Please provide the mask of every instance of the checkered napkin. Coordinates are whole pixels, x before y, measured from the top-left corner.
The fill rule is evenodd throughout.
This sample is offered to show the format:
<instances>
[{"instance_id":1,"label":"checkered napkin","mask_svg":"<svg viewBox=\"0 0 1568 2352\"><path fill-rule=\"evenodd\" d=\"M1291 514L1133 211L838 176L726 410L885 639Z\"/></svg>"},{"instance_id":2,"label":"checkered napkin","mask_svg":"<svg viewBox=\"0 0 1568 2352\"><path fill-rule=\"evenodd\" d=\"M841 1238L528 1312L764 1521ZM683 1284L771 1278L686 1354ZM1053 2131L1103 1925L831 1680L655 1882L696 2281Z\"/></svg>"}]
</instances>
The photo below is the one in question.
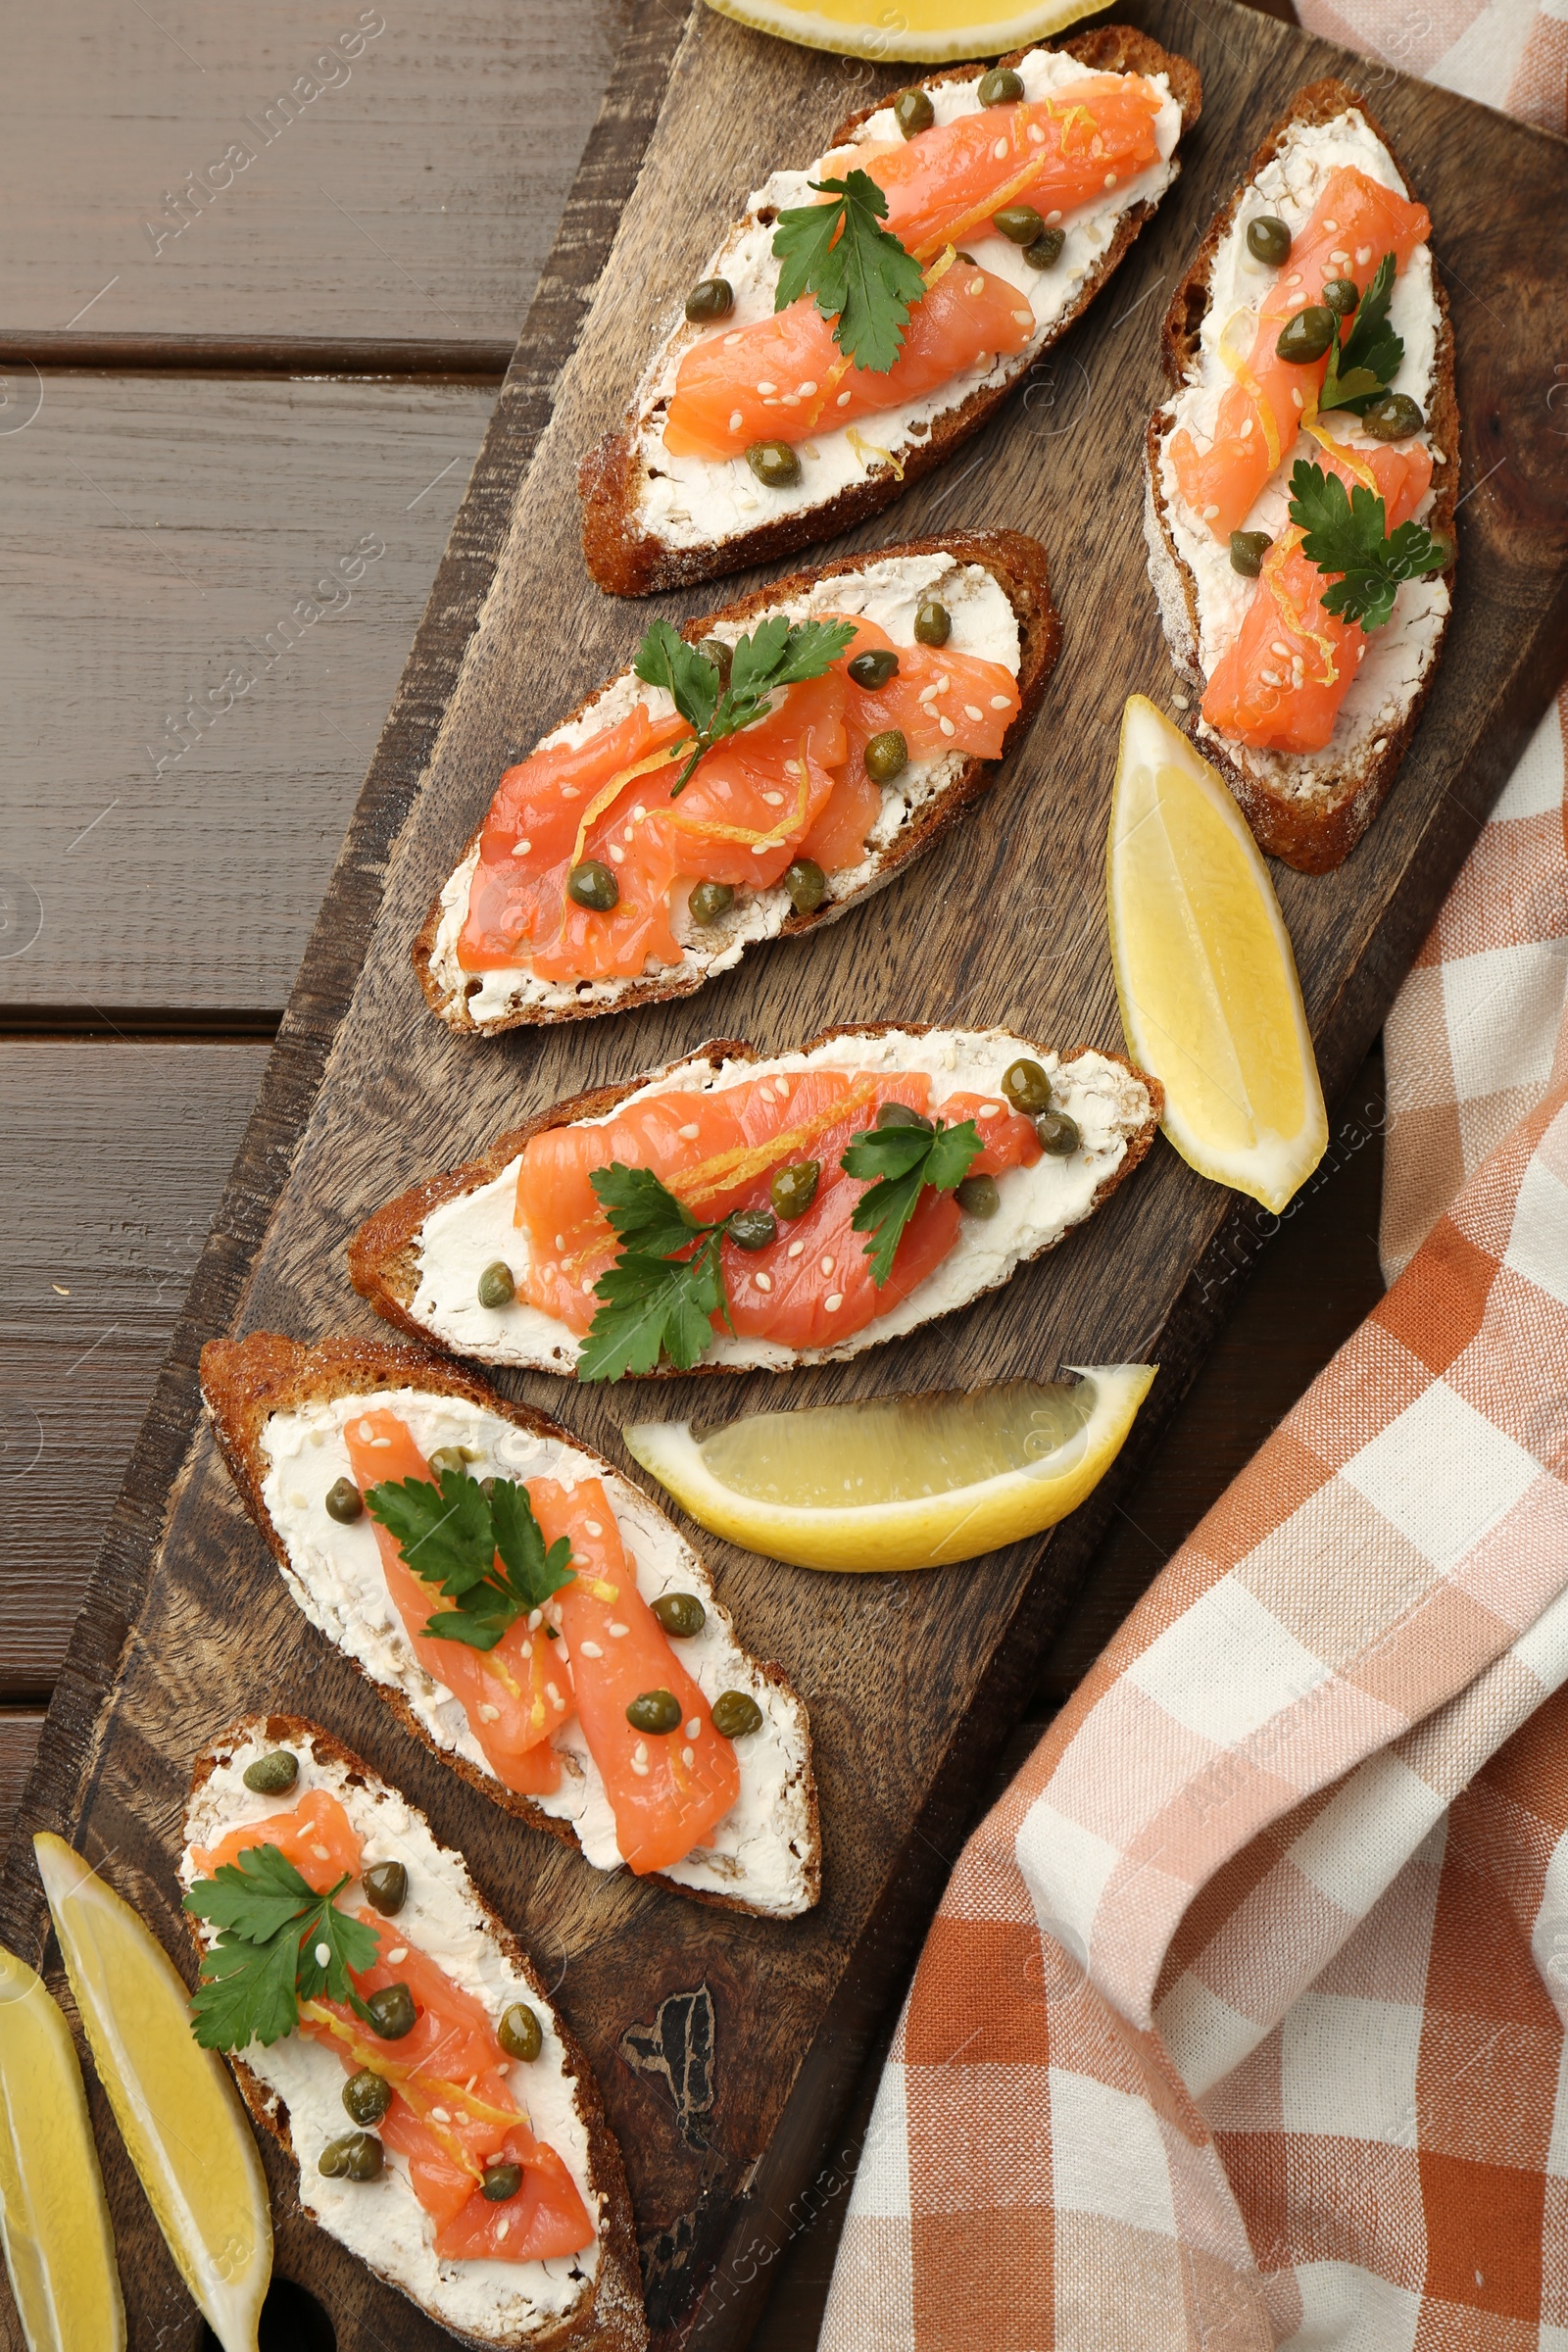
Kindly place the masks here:
<instances>
[{"instance_id":1,"label":"checkered napkin","mask_svg":"<svg viewBox=\"0 0 1568 2352\"><path fill-rule=\"evenodd\" d=\"M1564 853L1566 698L1546 718L1453 889L1387 1027L1391 1121L1382 1244L1394 1288L1161 1575L967 1846L932 1929L881 2082L836 2266L820 2352L1568 2352L1568 854ZM1564 128L1568 0L1447 0L1407 12L1306 1L1311 29L1368 46L1376 24L1413 52L1396 62Z\"/></svg>"}]
</instances>

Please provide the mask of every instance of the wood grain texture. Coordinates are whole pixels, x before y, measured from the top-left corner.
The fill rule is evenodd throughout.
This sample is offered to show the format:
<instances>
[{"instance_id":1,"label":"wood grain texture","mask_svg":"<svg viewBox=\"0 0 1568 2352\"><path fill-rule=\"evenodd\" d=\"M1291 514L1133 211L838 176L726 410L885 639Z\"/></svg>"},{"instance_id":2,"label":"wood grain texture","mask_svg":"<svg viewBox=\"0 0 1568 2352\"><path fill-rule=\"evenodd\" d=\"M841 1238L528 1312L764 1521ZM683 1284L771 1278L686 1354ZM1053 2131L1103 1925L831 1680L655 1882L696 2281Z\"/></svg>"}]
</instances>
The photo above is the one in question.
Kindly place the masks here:
<instances>
[{"instance_id":1,"label":"wood grain texture","mask_svg":"<svg viewBox=\"0 0 1568 2352\"><path fill-rule=\"evenodd\" d=\"M33 1761L44 1719L41 1708L0 1710L0 1854L4 1854L13 1823Z\"/></svg>"},{"instance_id":2,"label":"wood grain texture","mask_svg":"<svg viewBox=\"0 0 1568 2352\"><path fill-rule=\"evenodd\" d=\"M641 187L569 362L580 298L595 279L642 116L662 91L673 21L650 9L633 36L520 356L507 386L265 1083L261 1102L120 1503L47 1727L27 1809L101 1856L176 1949L170 1842L187 1756L237 1704L314 1711L414 1795L535 1949L559 1956L562 1998L597 2063L638 2200L651 2308L664 2343L738 2345L767 2285L765 2259L823 2144L1120 1482L1055 1537L941 1578L817 1579L706 1546L749 1642L786 1660L812 1707L824 1806L826 1894L819 1914L788 1927L713 1916L542 1849L405 1740L298 1618L194 1425L194 1348L234 1317L309 1336L361 1323L336 1256L344 1235L394 1181L465 1156L534 1103L653 1064L721 1029L771 1048L850 1017L1008 1019L1042 1035L1116 1037L1099 879L1114 722L1126 691L1166 677L1136 524L1136 445L1156 382L1155 304L1255 136L1299 81L1354 63L1218 1L1202 13L1142 0L1127 13L1200 60L1208 95L1203 140L1139 257L1031 396L899 511L900 531L995 520L1042 532L1060 582L1068 644L1036 734L967 827L963 858L919 868L820 943L759 957L691 1006L467 1051L429 1022L407 961L407 943L507 758L620 660L642 620L590 595L578 566L570 466L624 397L662 295L705 252L757 150L802 154L847 105L838 65L765 44L698 10L678 55ZM1460 512L1464 589L1446 666L1411 761L1375 832L1334 877L1281 877L1329 1092L1355 1070L1437 902L1555 679L1563 651L1565 532L1541 351L1568 345L1565 289L1525 263L1550 246L1567 204L1556 147L1437 91L1401 84L1379 100L1432 208L1451 273L1511 301L1472 342L1459 307L1466 478L1483 484ZM996 1300L877 1354L790 1382L791 1401L1048 1369L1060 1357L1159 1354L1166 1370L1120 1476L1130 1477L1226 1300L1217 1274L1260 1225L1161 1150L1085 1234ZM717 2013L716 2096L708 2150L682 2142L668 2099L616 2054L625 2028L705 1984ZM328 2304L343 2349L434 2342L300 2221L278 2175L279 2264ZM169 2307L165 2261L116 2163L109 2167L117 2227L144 2276L135 2341L151 2345ZM0 1935L38 1949L39 1896L17 1847L0 1897ZM642 1398L572 1394L564 1409L614 1459L619 1422ZM734 1410L780 1393L760 1379L729 1392ZM561 1411L555 1383L512 1384ZM384 882L381 866L425 769Z\"/></svg>"},{"instance_id":3,"label":"wood grain texture","mask_svg":"<svg viewBox=\"0 0 1568 2352\"><path fill-rule=\"evenodd\" d=\"M41 377L42 405L25 428L0 438L0 468L8 524L0 570L9 739L0 805L23 926L37 934L0 963L0 997L10 1005L89 1017L93 1006L277 1010L288 991L496 396L494 386L72 374Z\"/></svg>"},{"instance_id":4,"label":"wood grain texture","mask_svg":"<svg viewBox=\"0 0 1568 2352\"><path fill-rule=\"evenodd\" d=\"M219 0L172 0L74 18L24 8L9 15L0 125L0 200L11 229L0 264L0 325L9 331L436 339L449 346L511 342L523 318L631 7L628 0L531 0L521 9L503 0L418 1L390 9L279 0L265 9L236 10Z\"/></svg>"},{"instance_id":5,"label":"wood grain texture","mask_svg":"<svg viewBox=\"0 0 1568 2352\"><path fill-rule=\"evenodd\" d=\"M4 1577L0 1589L0 1703L46 1697L56 1678L90 1564L203 1247L269 1055L266 1044L132 1046L11 1040L0 1044L0 1126L6 1136L9 1212L0 1269L0 1495L4 1501Z\"/></svg>"}]
</instances>

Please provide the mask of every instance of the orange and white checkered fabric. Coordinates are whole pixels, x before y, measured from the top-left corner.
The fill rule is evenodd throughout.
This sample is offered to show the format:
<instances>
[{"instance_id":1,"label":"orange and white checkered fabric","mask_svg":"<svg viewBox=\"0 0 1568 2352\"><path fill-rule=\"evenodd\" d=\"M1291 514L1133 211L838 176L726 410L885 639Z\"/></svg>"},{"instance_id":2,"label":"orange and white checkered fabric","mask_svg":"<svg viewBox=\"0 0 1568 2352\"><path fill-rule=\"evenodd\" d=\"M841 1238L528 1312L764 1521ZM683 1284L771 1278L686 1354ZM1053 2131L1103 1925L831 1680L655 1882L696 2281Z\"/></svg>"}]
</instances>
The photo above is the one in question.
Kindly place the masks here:
<instances>
[{"instance_id":1,"label":"orange and white checkered fabric","mask_svg":"<svg viewBox=\"0 0 1568 2352\"><path fill-rule=\"evenodd\" d=\"M962 1854L924 1950L881 2082L835 2270L820 2352L1568 2352L1568 849L1564 849L1568 695L1543 723L1444 908L1390 1019L1384 1300L1163 1572ZM1435 0L1420 10L1303 0L1311 27L1567 129L1568 0Z\"/></svg>"}]
</instances>

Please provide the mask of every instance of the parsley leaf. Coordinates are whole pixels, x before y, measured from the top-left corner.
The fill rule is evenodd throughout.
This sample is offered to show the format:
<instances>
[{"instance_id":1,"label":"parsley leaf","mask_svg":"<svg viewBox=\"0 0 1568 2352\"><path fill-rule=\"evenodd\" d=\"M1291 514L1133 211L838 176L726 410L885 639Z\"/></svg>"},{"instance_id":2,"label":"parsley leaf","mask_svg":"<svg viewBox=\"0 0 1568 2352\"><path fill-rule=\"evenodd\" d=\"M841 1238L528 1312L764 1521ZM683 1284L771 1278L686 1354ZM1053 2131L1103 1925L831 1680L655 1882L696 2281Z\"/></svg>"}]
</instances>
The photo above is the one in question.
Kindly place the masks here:
<instances>
[{"instance_id":1,"label":"parsley leaf","mask_svg":"<svg viewBox=\"0 0 1568 2352\"><path fill-rule=\"evenodd\" d=\"M949 1126L938 1121L932 1129L904 1125L879 1126L855 1135L839 1163L853 1177L870 1180L852 1215L853 1229L869 1235L864 1253L870 1258L873 1283L880 1289L889 1279L898 1247L925 1186L952 1191L961 1182L984 1148L975 1122L968 1120Z\"/></svg>"},{"instance_id":2,"label":"parsley leaf","mask_svg":"<svg viewBox=\"0 0 1568 2352\"><path fill-rule=\"evenodd\" d=\"M1303 531L1302 552L1321 572L1341 575L1321 593L1325 611L1371 630L1389 621L1400 582L1445 569L1451 558L1447 546L1411 520L1387 535L1385 501L1358 482L1348 496L1340 475L1298 460L1291 475L1290 519Z\"/></svg>"},{"instance_id":3,"label":"parsley leaf","mask_svg":"<svg viewBox=\"0 0 1568 2352\"><path fill-rule=\"evenodd\" d=\"M1360 414L1389 388L1402 364L1404 345L1388 320L1396 272L1395 256L1386 253L1356 309L1348 336L1337 317L1327 369L1318 402L1319 413L1341 409Z\"/></svg>"},{"instance_id":4,"label":"parsley leaf","mask_svg":"<svg viewBox=\"0 0 1568 2352\"><path fill-rule=\"evenodd\" d=\"M235 1862L221 1864L212 1880L197 1881L184 1897L183 1909L220 1929L217 1943L203 1957L200 1980L192 2000L194 2036L202 2047L238 2050L254 2039L270 2045L297 2030L300 2000L321 1995L348 2004L367 2023L369 2016L348 1974L373 1966L380 1947L375 1930L336 1908L334 1898L350 1881L347 1873L319 1896L276 1846L263 1844L242 1851Z\"/></svg>"},{"instance_id":5,"label":"parsley leaf","mask_svg":"<svg viewBox=\"0 0 1568 2352\"><path fill-rule=\"evenodd\" d=\"M519 1617L526 1616L571 1580L569 1540L561 1537L546 1550L525 1486L498 1477L487 1490L465 1472L444 1467L435 1481L384 1482L368 1490L364 1499L373 1518L392 1532L407 1567L461 1606L432 1615L423 1630L428 1637L460 1641L483 1652L494 1647Z\"/></svg>"},{"instance_id":6,"label":"parsley leaf","mask_svg":"<svg viewBox=\"0 0 1568 2352\"><path fill-rule=\"evenodd\" d=\"M846 177L808 183L814 192L835 197L831 205L788 209L780 213L771 250L782 263L774 309L780 311L806 293L813 294L821 317L836 319L835 340L848 359L872 372L887 373L899 356L910 308L924 291L924 271L893 233L879 226L889 208L883 190L862 171L853 168Z\"/></svg>"},{"instance_id":7,"label":"parsley leaf","mask_svg":"<svg viewBox=\"0 0 1568 2352\"><path fill-rule=\"evenodd\" d=\"M856 635L853 623L794 622L778 612L762 622L754 635L743 635L732 650L730 681L721 689L718 668L689 645L666 620L655 620L639 646L633 664L635 675L669 692L679 712L697 731L685 766L669 792L672 799L680 795L705 752L765 713L774 691L823 675Z\"/></svg>"},{"instance_id":8,"label":"parsley leaf","mask_svg":"<svg viewBox=\"0 0 1568 2352\"><path fill-rule=\"evenodd\" d=\"M614 1380L656 1369L662 1350L678 1370L690 1370L712 1340L711 1315L728 1310L719 1253L725 1222L701 1225L651 1170L614 1163L593 1172L589 1180L623 1247L619 1257L595 1286L595 1296L604 1301L592 1320L576 1368L579 1381Z\"/></svg>"}]
</instances>

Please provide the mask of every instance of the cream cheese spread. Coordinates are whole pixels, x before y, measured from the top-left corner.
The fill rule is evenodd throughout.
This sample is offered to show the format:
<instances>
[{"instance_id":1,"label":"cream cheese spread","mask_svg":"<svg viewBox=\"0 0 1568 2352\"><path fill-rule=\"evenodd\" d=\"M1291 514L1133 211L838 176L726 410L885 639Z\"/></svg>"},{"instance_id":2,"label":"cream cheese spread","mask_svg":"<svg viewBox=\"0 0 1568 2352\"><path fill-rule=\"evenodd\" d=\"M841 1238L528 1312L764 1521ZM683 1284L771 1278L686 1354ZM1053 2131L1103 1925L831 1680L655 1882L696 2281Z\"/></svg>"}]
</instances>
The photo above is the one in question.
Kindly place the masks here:
<instances>
[{"instance_id":1,"label":"cream cheese spread","mask_svg":"<svg viewBox=\"0 0 1568 2352\"><path fill-rule=\"evenodd\" d=\"M684 953L676 964L647 963L644 975L566 984L542 980L521 966L467 974L457 957L480 852L477 843L445 884L430 968L433 979L468 1021L481 1027L522 1007L543 1014L570 1007L623 1004L648 987L694 983L733 967L749 945L779 934L792 906L782 884L756 891L739 890L727 914L711 925L697 925L680 906L670 926ZM935 596L950 612L952 652L999 663L1017 677L1021 659L1019 627L1010 600L984 564L963 564L941 553L888 558L814 582L808 593L770 608L797 621L832 612L854 613L879 625L896 644L912 645L914 616L922 600ZM827 876L826 904L840 906L869 885L888 847L965 766L966 754L911 761L885 793L860 863ZM624 718L640 701L656 722L676 714L666 690L646 684L628 667L574 717L543 739L538 749L577 745ZM768 615L760 613L746 621L716 621L710 633L731 644Z\"/></svg>"},{"instance_id":2,"label":"cream cheese spread","mask_svg":"<svg viewBox=\"0 0 1568 2352\"><path fill-rule=\"evenodd\" d=\"M395 1925L497 2020L514 2001L526 2001L544 2029L539 2058L513 2068L508 2084L537 2137L557 2149L601 2232L605 2199L591 2187L588 2133L556 2019L534 1985L514 1967L498 1942L462 1859L438 1844L421 1816L388 1786L317 1752L308 1738L288 1743L301 1762L297 1788L287 1800L254 1794L243 1784L244 1768L276 1745L257 1732L226 1751L188 1806L179 1879L187 1888L200 1874L191 1848L212 1848L233 1829L287 1808L314 1789L324 1788L340 1802L361 1839L365 1862L397 1860L407 1868L409 1892ZM381 2178L370 2184L323 2177L318 2167L323 2147L355 2128L342 2103L346 2072L332 2050L298 2033L267 2047L254 2041L238 2054L285 2112L296 2158L302 2207L369 2266L465 2336L499 2342L552 2327L570 2315L590 2292L600 2262L600 2239L573 2256L521 2263L443 2258L435 2250L435 2221L417 2201L405 2157L388 2148ZM339 1898L350 1909L364 1901L357 1882Z\"/></svg>"},{"instance_id":3,"label":"cream cheese spread","mask_svg":"<svg viewBox=\"0 0 1568 2352\"><path fill-rule=\"evenodd\" d=\"M1213 260L1195 368L1173 398L1159 443L1158 485L1175 549L1194 583L1199 631L1195 644L1179 578L1173 576L1151 487L1144 517L1153 579L1168 633L1188 669L1206 682L1239 633L1256 584L1233 570L1228 549L1183 501L1170 455L1170 439L1185 425L1200 451L1209 446L1220 399L1235 379L1220 353L1222 337L1237 351L1249 348L1255 312L1278 273L1251 256L1245 242L1249 222L1264 214L1283 220L1295 236L1309 218L1330 173L1347 166L1404 196L1409 193L1393 156L1357 111L1349 110L1327 122L1296 124L1279 152L1247 187ZM1271 753L1237 744L1200 719L1198 731L1281 793L1313 798L1396 727L1440 647L1450 605L1447 583L1437 577L1402 584L1390 622L1368 634L1367 653L1341 706L1328 746L1312 754ZM1395 281L1389 320L1405 345L1396 386L1427 411L1434 386L1441 322L1429 245L1421 244ZM1289 478L1297 460L1322 464L1322 446L1304 429L1261 491L1242 527L1276 537L1288 524ZM1349 412L1331 412L1320 426L1352 451L1377 447ZM1456 462L1457 453L1439 450L1423 430L1436 466ZM1423 519L1434 503L1430 489L1415 514Z\"/></svg>"},{"instance_id":4,"label":"cream cheese spread","mask_svg":"<svg viewBox=\"0 0 1568 2352\"><path fill-rule=\"evenodd\" d=\"M270 1416L262 1433L264 1503L287 1553L286 1579L306 1617L378 1684L401 1694L433 1745L494 1778L457 1696L422 1667L386 1586L372 1523L368 1515L346 1526L329 1517L324 1498L338 1479L353 1476L343 1429L356 1414L379 1406L403 1419L424 1456L443 1445L468 1447L474 1477L553 1478L569 1488L582 1478L601 1479L645 1599L680 1591L697 1594L708 1613L703 1631L680 1644L680 1659L710 1702L727 1690L747 1691L762 1711L762 1728L735 1744L742 1786L736 1803L701 1846L662 1875L686 1886L733 1897L773 1916L794 1916L814 1900L815 1861L811 1846L809 1744L806 1711L793 1691L778 1688L743 1650L700 1558L645 1494L599 1460L556 1438L535 1434L466 1397L405 1389L314 1401ZM589 1863L606 1871L621 1865L608 1794L575 1716L552 1740L564 1763L561 1788L529 1799L543 1812L569 1823Z\"/></svg>"},{"instance_id":5,"label":"cream cheese spread","mask_svg":"<svg viewBox=\"0 0 1568 2352\"><path fill-rule=\"evenodd\" d=\"M927 439L937 420L982 387L1005 385L1027 370L1076 301L1129 210L1141 203L1156 204L1178 172L1173 156L1181 131L1181 111L1164 74L1150 78L1164 100L1152 126L1159 162L1061 220L1066 241L1057 264L1041 272L1023 260L1019 248L998 235L964 235L964 249L985 270L1013 286L1033 313L1034 324L1025 347L916 399L798 444L802 478L788 489L762 488L742 457L720 460L670 456L662 440L663 416L684 353L713 330L679 323L657 357L633 399L636 515L643 529L671 548L710 547L785 516L821 506L887 462L898 462ZM856 146L901 138L890 105L870 116L851 141L804 171L776 172L749 198L746 214L702 274L725 276L735 292L724 332L772 316L780 266L771 251L776 212L816 202L808 183L852 166ZM1017 67L1029 102L1053 95L1095 72L1061 51L1030 50ZM977 78L927 81L937 125L980 110Z\"/></svg>"},{"instance_id":6,"label":"cream cheese spread","mask_svg":"<svg viewBox=\"0 0 1568 2352\"><path fill-rule=\"evenodd\" d=\"M763 1339L720 1333L703 1359L705 1365L776 1370L848 1356L910 1331L1006 1280L1021 1262L1042 1252L1089 1214L1099 1190L1120 1167L1130 1141L1151 1115L1148 1088L1119 1062L1091 1051L1065 1061L1007 1032L891 1030L879 1036L846 1035L806 1053L717 1066L701 1054L651 1081L593 1124L606 1124L632 1103L676 1090L705 1092L819 1069L928 1072L934 1111L954 1093L989 1093L1004 1106L1001 1078L1019 1054L1037 1054L1052 1080L1054 1102L1079 1125L1083 1148L1065 1159L1045 1155L1032 1167L1010 1169L998 1178L1001 1207L989 1221L964 1218L957 1244L932 1275L897 1305L837 1348L800 1351ZM420 1275L409 1311L418 1324L457 1353L498 1363L569 1374L581 1344L564 1323L519 1299L501 1311L479 1305L477 1276L498 1258L510 1264L520 1292L527 1263L525 1236L514 1220L518 1160L513 1160L495 1179L433 1209L416 1237Z\"/></svg>"}]
</instances>

